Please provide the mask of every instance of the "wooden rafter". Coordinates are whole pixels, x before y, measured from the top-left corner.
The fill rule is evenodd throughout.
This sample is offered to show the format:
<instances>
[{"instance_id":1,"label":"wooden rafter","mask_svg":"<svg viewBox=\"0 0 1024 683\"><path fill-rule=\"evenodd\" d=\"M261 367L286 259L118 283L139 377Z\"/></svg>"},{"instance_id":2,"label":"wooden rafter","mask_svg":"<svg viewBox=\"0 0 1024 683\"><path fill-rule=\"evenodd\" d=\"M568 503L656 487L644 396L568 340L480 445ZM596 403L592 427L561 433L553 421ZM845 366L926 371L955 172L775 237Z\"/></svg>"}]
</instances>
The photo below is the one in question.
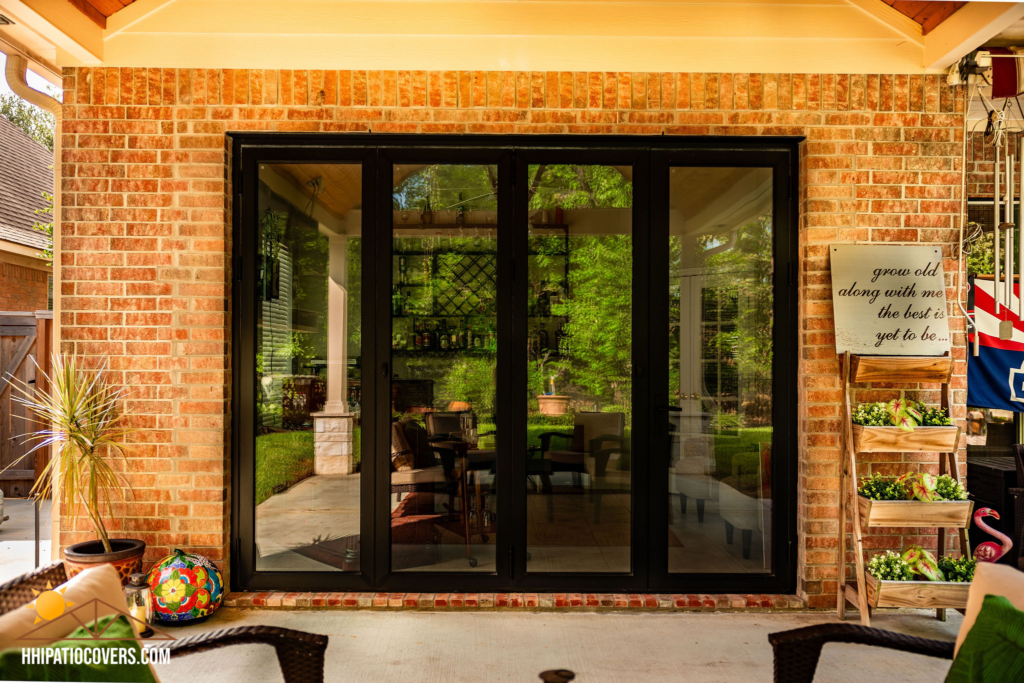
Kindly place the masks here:
<instances>
[{"instance_id":1,"label":"wooden rafter","mask_svg":"<svg viewBox=\"0 0 1024 683\"><path fill-rule=\"evenodd\" d=\"M922 35L926 35L967 3L963 2L914 1L903 0L881 0L922 26Z\"/></svg>"}]
</instances>

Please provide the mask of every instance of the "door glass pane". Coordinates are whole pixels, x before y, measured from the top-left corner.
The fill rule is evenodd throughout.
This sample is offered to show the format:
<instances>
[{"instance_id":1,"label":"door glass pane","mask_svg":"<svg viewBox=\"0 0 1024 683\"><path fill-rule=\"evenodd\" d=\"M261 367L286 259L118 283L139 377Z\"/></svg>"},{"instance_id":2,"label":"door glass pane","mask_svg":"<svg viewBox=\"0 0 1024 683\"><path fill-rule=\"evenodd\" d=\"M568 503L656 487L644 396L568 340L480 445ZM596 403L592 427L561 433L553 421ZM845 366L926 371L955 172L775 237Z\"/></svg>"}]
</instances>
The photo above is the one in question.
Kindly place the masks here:
<instances>
[{"instance_id":1,"label":"door glass pane","mask_svg":"<svg viewBox=\"0 0 1024 683\"><path fill-rule=\"evenodd\" d=\"M497 303L497 168L493 165L395 165L393 175L391 330L391 450L390 463L391 565L392 571L495 572L497 503L496 491L498 420L496 413Z\"/></svg>"},{"instance_id":2,"label":"door glass pane","mask_svg":"<svg viewBox=\"0 0 1024 683\"><path fill-rule=\"evenodd\" d=\"M632 308L632 167L549 165L530 167L529 281L516 295L528 297L528 407L527 504L528 572L631 572L631 548Z\"/></svg>"},{"instance_id":3,"label":"door glass pane","mask_svg":"<svg viewBox=\"0 0 1024 683\"><path fill-rule=\"evenodd\" d=\"M670 573L771 573L772 468L773 238L772 209L772 172L770 168L671 168L670 197L670 305L667 326L670 354L664 370L669 374L668 417L670 434L668 563Z\"/></svg>"},{"instance_id":4,"label":"door glass pane","mask_svg":"<svg viewBox=\"0 0 1024 683\"><path fill-rule=\"evenodd\" d=\"M257 571L358 571L360 566L360 421L359 412L361 340L361 166L357 164L268 164L260 166L257 226L259 258L255 296L257 317L256 362L256 426L255 479Z\"/></svg>"}]
</instances>

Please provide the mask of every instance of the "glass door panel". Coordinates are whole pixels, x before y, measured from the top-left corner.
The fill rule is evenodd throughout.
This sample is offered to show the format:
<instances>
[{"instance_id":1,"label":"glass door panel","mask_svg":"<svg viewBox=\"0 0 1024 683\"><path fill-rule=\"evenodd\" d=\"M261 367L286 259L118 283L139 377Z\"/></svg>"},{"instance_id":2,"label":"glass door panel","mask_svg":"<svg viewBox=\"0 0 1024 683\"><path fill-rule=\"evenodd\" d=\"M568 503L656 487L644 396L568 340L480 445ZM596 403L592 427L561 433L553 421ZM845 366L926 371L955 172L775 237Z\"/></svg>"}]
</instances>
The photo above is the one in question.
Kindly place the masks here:
<instances>
[{"instance_id":1,"label":"glass door panel","mask_svg":"<svg viewBox=\"0 0 1024 683\"><path fill-rule=\"evenodd\" d=\"M391 570L397 572L495 572L498 513L497 474L498 231L497 166L490 165L452 164L395 164L392 189L391 338L391 431L390 518Z\"/></svg>"},{"instance_id":2,"label":"glass door panel","mask_svg":"<svg viewBox=\"0 0 1024 683\"><path fill-rule=\"evenodd\" d=\"M631 441L633 406L632 367L633 196L632 167L592 165L532 165L528 167L529 193L528 283L518 288L515 295L527 297L528 342L525 359L528 364L526 502L527 573L629 573L631 569L632 488Z\"/></svg>"},{"instance_id":3,"label":"glass door panel","mask_svg":"<svg viewBox=\"0 0 1024 683\"><path fill-rule=\"evenodd\" d=\"M248 295L256 300L255 538L257 571L356 572L360 571L360 419L359 415L361 351L362 165L267 163L259 167L257 241L257 290Z\"/></svg>"},{"instance_id":4,"label":"glass door panel","mask_svg":"<svg viewBox=\"0 0 1024 683\"><path fill-rule=\"evenodd\" d=\"M668 373L669 441L668 573L733 574L772 573L773 315L773 174L771 168L673 167L669 176L669 319L661 334L669 333L669 357L660 370Z\"/></svg>"}]
</instances>

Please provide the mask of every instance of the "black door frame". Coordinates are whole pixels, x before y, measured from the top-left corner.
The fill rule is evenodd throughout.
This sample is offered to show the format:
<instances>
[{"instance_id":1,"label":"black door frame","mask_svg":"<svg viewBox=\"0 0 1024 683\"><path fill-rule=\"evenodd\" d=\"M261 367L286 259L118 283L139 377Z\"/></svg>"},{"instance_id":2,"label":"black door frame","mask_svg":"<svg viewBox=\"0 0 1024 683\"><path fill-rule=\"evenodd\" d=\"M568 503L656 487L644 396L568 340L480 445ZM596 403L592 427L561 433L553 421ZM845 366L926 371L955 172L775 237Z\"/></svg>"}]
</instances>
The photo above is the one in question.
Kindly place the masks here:
<instances>
[{"instance_id":1,"label":"black door frame","mask_svg":"<svg viewBox=\"0 0 1024 683\"><path fill-rule=\"evenodd\" d=\"M233 280L232 357L231 585L234 590L377 591L522 591L741 593L792 593L796 587L797 358L797 217L798 137L751 138L646 136L329 134L324 133L232 133ZM375 466L389 449L388 424L390 379L380 382L383 359L390 363L391 163L499 163L499 209L502 220L519 229L499 232L499 329L506 324L504 348L526 348L527 336L525 297L514 297L515 283L528 280L528 225L525 211L527 166L532 163L586 163L634 166L634 274L633 301L634 415L648 414L648 429L635 420L634 453L651 452L651 458L633 457L633 571L629 574L550 574L526 572L525 457L499 457L498 495L512 503L512 515L499 515L495 574L420 572L390 572L389 477L387 468ZM359 573L255 571L253 460L255 418L255 300L242 294L255 291L256 232L242 228L256 224L258 163L363 163L363 330L372 330L376 339L363 344L362 405L376 408L362 413L361 566ZM668 310L668 254L660 245L668 239L668 173L671 166L773 166L775 226L774 281L773 452L788 456L773 458L773 575L667 574L667 546L656 539L667 539L668 479L656 475L668 469L667 429L656 398L667 394L667 378L649 359L667 358L667 339L657 322ZM512 390L499 393L498 414L510 416L513 433L508 455L526 452L526 370L515 351L498 355L498 381Z\"/></svg>"},{"instance_id":2,"label":"black door frame","mask_svg":"<svg viewBox=\"0 0 1024 683\"><path fill-rule=\"evenodd\" d=\"M793 179L798 178L797 153L788 147L753 149L746 147L737 149L699 148L651 151L652 188L651 281L651 358L669 358L667 326L669 307L669 180L672 167L771 167L773 174L773 356L772 453L786 453L788 458L772 458L772 573L758 574L668 573L668 533L669 477L657 477L657 472L668 472L670 451L667 424L668 411L659 403L648 413L650 434L654 435L651 462L653 476L648 478L651 514L650 579L650 590L676 590L696 584L702 593L794 593L796 585L796 508L797 454L796 427L799 355L796 206ZM667 398L669 390L667 368L652 368L651 395Z\"/></svg>"}]
</instances>

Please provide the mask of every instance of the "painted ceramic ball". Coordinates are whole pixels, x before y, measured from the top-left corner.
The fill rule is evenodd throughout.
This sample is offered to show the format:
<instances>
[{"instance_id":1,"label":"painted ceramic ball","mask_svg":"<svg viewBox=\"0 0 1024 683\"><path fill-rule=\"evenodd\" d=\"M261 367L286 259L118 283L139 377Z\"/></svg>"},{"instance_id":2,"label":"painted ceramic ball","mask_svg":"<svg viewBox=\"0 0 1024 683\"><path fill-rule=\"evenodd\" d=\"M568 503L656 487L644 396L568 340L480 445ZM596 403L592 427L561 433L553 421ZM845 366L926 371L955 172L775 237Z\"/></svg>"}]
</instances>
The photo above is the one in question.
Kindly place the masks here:
<instances>
[{"instance_id":1,"label":"painted ceramic ball","mask_svg":"<svg viewBox=\"0 0 1024 683\"><path fill-rule=\"evenodd\" d=\"M147 578L152 594L154 621L180 624L205 619L219 607L223 598L223 579L221 573L211 560L201 555L189 553L176 549L173 554L158 562L150 571Z\"/></svg>"}]
</instances>

